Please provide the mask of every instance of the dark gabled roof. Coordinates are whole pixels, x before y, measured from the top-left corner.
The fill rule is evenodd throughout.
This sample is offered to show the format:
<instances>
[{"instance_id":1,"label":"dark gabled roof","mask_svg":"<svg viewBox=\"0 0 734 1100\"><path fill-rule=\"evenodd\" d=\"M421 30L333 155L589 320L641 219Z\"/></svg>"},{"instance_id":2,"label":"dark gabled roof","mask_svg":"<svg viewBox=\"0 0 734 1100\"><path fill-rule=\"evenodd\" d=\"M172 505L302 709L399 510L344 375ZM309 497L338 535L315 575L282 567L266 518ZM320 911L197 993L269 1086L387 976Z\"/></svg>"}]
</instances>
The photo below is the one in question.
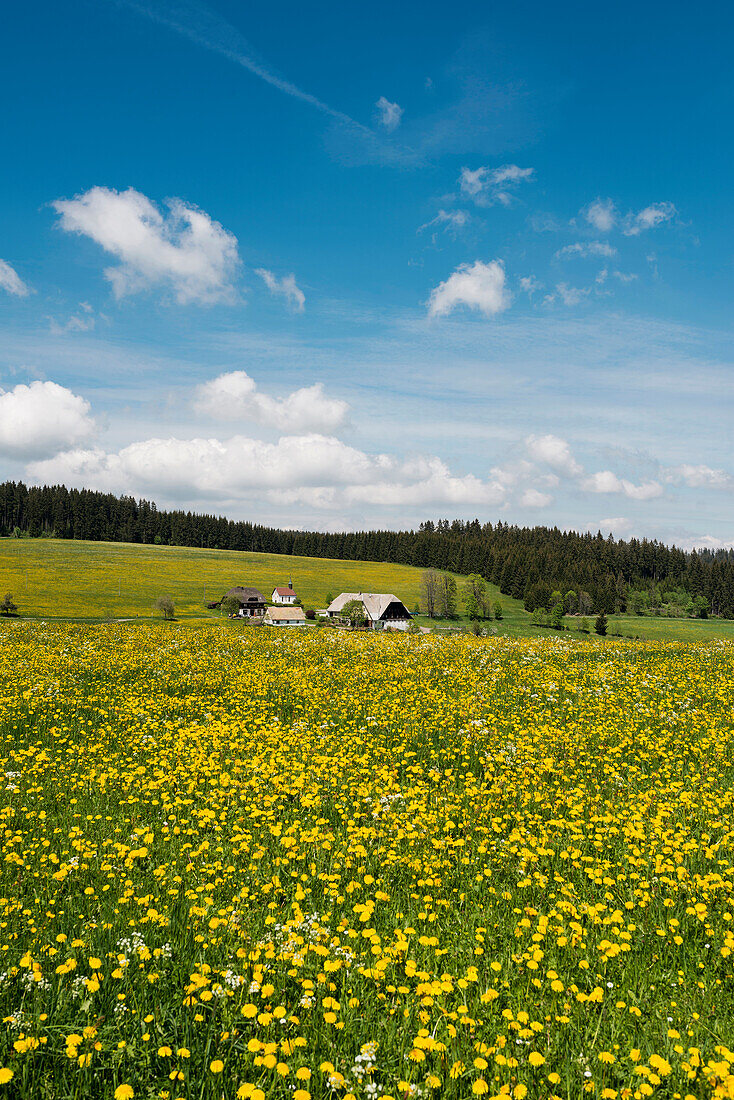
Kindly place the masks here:
<instances>
[{"instance_id":1,"label":"dark gabled roof","mask_svg":"<svg viewBox=\"0 0 734 1100\"><path fill-rule=\"evenodd\" d=\"M372 621L381 620L390 606L396 605L398 610L405 613L398 617L412 618L411 614L402 602L392 593L345 593L340 594L329 606L328 611L332 614L339 614L348 602L355 600L362 603L365 610Z\"/></svg>"},{"instance_id":2,"label":"dark gabled roof","mask_svg":"<svg viewBox=\"0 0 734 1100\"><path fill-rule=\"evenodd\" d=\"M251 587L235 586L228 590L223 598L233 597L238 600L241 604L252 603L265 603L263 595L255 588Z\"/></svg>"}]
</instances>

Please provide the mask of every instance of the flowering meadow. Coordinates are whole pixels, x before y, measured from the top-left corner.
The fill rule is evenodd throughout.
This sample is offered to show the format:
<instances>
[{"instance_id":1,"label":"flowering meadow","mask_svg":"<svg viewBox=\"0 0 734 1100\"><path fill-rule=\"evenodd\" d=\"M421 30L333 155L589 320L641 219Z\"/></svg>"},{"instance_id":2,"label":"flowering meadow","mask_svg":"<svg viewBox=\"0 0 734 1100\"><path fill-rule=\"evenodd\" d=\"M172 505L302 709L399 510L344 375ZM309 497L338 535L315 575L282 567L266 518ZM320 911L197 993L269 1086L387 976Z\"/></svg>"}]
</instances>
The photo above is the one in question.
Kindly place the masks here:
<instances>
[{"instance_id":1,"label":"flowering meadow","mask_svg":"<svg viewBox=\"0 0 734 1100\"><path fill-rule=\"evenodd\" d=\"M285 1100L433 1097L624 1098L734 1097L734 644L700 645L352 635L326 630L296 635L223 624L205 627L5 625L0 634L3 877L0 886L0 1098L167 1098Z\"/></svg>"}]
</instances>

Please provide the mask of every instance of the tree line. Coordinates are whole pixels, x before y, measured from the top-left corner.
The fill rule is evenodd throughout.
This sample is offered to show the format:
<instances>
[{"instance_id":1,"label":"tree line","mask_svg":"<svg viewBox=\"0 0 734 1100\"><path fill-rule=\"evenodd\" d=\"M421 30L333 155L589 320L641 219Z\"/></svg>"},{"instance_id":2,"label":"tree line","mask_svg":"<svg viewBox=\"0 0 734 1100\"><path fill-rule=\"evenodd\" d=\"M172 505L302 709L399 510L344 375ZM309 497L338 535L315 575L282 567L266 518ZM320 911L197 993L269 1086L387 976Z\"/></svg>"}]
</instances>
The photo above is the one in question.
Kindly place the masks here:
<instances>
[{"instance_id":1,"label":"tree line","mask_svg":"<svg viewBox=\"0 0 734 1100\"><path fill-rule=\"evenodd\" d=\"M576 613L613 613L626 610L658 610L674 600L689 599L692 607L711 615L734 619L734 550L702 550L690 552L649 539L616 540L608 535L563 531L556 527L520 527L504 523L454 520L426 521L416 529L399 531L381 530L327 533L286 530L189 511L158 509L153 502L88 490L67 489L63 486L29 487L17 481L0 484L0 534L157 544L397 563L467 576L474 573L497 586L503 594L522 600L529 611L550 607L554 593L574 593Z\"/></svg>"}]
</instances>

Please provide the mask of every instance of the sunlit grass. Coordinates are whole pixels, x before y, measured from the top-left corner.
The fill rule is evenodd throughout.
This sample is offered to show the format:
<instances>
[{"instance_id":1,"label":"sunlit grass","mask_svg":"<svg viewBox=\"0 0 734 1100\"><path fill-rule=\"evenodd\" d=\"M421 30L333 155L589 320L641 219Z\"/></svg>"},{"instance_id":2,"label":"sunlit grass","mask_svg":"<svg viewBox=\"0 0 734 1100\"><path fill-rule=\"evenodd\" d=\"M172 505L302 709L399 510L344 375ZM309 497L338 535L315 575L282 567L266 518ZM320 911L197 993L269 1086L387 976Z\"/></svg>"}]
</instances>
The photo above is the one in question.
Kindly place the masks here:
<instances>
[{"instance_id":1,"label":"sunlit grass","mask_svg":"<svg viewBox=\"0 0 734 1100\"><path fill-rule=\"evenodd\" d=\"M23 617L95 622L115 619L160 617L154 606L159 596L172 596L178 620L216 621L221 613L207 610L206 603L219 599L233 584L257 586L268 599L275 585L286 584L290 576L306 607L323 608L328 594L336 595L342 591L391 591L404 601L411 611L420 605L422 569L387 563L360 562L162 546L41 539L0 539L0 597L10 591ZM630 637L692 641L734 636L734 622L719 620L674 620L632 616L609 616L609 630ZM554 632L533 626L522 604L488 584L489 602L501 601L504 619L482 624L482 628L502 637L550 637ZM437 622L420 616L419 623L441 633L470 632L473 625L462 617L453 622ZM459 593L459 612L464 612L463 577L456 576ZM571 616L565 621L572 632L579 628L579 619Z\"/></svg>"},{"instance_id":2,"label":"sunlit grass","mask_svg":"<svg viewBox=\"0 0 734 1100\"><path fill-rule=\"evenodd\" d=\"M4 625L0 632L1 747L4 794L0 919L0 1088L24 1100L111 1097L299 1099L426 1096L672 1098L733 1095L734 783L734 647L584 642L354 635L325 631L294 636L222 623L198 627Z\"/></svg>"}]
</instances>

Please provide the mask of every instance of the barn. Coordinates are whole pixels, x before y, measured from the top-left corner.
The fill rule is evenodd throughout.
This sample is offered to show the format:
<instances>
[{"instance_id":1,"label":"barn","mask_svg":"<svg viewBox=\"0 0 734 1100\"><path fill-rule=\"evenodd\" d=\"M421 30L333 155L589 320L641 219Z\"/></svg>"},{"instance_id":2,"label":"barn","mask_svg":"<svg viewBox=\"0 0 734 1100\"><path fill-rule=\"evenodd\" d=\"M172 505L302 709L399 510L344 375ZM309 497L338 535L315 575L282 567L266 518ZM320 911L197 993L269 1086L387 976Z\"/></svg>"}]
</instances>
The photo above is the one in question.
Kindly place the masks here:
<instances>
[{"instance_id":1,"label":"barn","mask_svg":"<svg viewBox=\"0 0 734 1100\"><path fill-rule=\"evenodd\" d=\"M328 607L327 614L330 619L339 619L345 606L352 601L360 601L364 611L367 628L377 630L407 630L412 619L411 614L401 600L391 593L345 593L340 594Z\"/></svg>"}]
</instances>

